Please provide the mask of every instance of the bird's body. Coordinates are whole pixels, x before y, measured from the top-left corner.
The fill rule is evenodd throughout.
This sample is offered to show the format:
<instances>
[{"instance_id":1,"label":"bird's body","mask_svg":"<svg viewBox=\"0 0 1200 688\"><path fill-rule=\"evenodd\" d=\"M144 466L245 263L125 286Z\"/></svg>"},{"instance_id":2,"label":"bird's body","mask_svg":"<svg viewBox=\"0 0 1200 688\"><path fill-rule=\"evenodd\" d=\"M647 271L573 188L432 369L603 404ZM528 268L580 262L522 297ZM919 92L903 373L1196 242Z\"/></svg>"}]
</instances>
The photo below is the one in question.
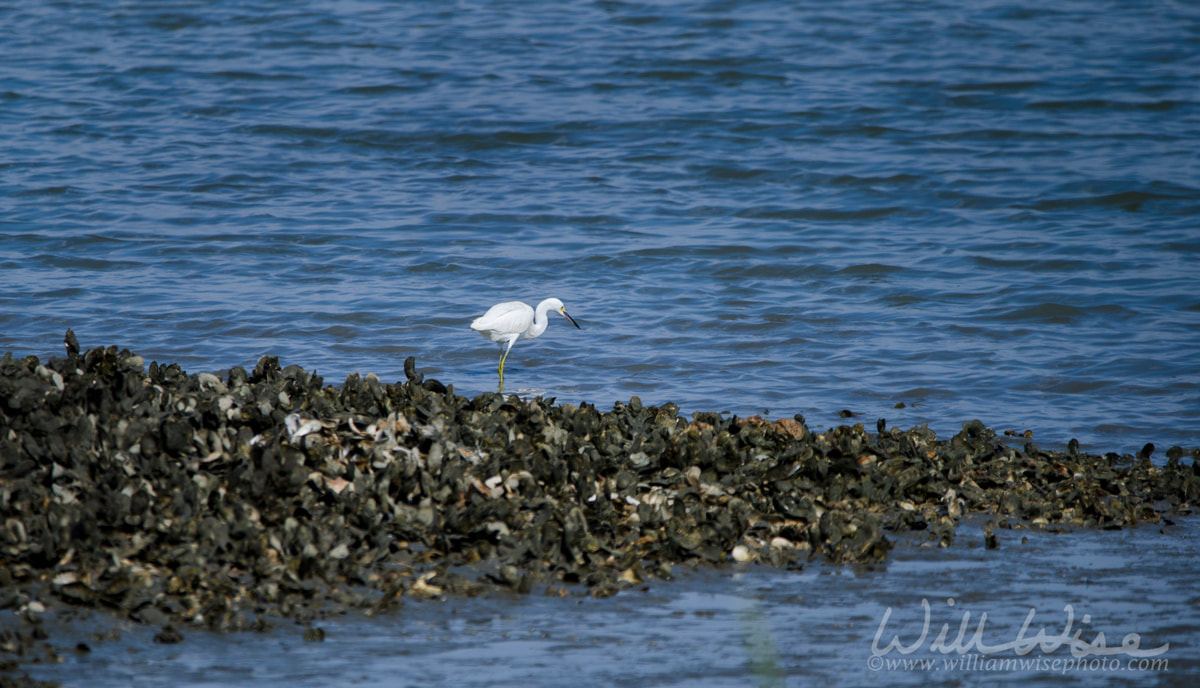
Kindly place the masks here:
<instances>
[{"instance_id":1,"label":"bird's body","mask_svg":"<svg viewBox=\"0 0 1200 688\"><path fill-rule=\"evenodd\" d=\"M471 322L471 329L478 332L493 342L504 346L499 365L500 386L503 387L503 368L508 353L518 339L531 339L540 336L548 326L547 312L552 309L557 311L579 329L579 325L566 313L564 304L557 298L547 298L538 304L536 310L523 302L515 301L500 303L493 306L482 316Z\"/></svg>"}]
</instances>

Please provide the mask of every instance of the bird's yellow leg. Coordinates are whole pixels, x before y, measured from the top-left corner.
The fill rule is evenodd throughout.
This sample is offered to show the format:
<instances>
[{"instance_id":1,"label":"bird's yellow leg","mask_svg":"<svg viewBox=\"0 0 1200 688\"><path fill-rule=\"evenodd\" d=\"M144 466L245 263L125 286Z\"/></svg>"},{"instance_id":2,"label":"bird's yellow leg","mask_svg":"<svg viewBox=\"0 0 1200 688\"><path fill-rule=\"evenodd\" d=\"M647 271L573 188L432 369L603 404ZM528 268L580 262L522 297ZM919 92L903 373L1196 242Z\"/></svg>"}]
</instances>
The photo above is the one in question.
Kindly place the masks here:
<instances>
[{"instance_id":1,"label":"bird's yellow leg","mask_svg":"<svg viewBox=\"0 0 1200 688\"><path fill-rule=\"evenodd\" d=\"M507 355L508 351L506 350L502 356L500 360L499 367L499 389L503 391L503 377L504 365Z\"/></svg>"}]
</instances>

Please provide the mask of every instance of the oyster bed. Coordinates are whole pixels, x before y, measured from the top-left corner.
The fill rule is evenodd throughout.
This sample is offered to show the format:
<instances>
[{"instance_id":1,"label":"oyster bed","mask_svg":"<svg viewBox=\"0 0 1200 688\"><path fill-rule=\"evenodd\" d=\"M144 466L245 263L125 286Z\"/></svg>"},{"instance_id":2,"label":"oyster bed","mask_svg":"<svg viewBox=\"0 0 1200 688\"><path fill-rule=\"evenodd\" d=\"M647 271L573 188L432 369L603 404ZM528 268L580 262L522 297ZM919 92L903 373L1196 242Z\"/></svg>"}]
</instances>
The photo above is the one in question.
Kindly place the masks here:
<instances>
[{"instance_id":1,"label":"oyster bed","mask_svg":"<svg viewBox=\"0 0 1200 688\"><path fill-rule=\"evenodd\" d=\"M1008 446L979 421L966 422L958 435L941 441L925 427L901 431L879 421L872 435L860 424L813 433L799 416L771 421L703 413L681 418L675 405L643 406L636 397L610 411L488 392L471 399L417 373L413 359L406 361L407 382L391 384L352 374L339 388L298 367L264 356L252 371L192 375L110 346L82 353L68 331L66 357L42 363L35 358L0 358L0 607L19 611L36 629L25 633L4 631L0 649L17 655L37 637L38 615L49 606L108 608L140 622L162 626L161 642L179 641L178 625L230 630L261 628L272 615L306 621L350 608L378 610L402 603L404 596L473 595L496 587L567 595L571 583L602 597L651 577L669 578L672 566L758 560L774 566L795 566L814 556L841 563L882 561L892 545L888 535L915 531L932 544L949 545L962 515L988 513L987 547L1001 546L995 531L1018 523L1118 527L1159 521L1165 511L1186 512L1200 494L1199 449L1170 448L1164 466L1151 463L1152 444L1135 456L1056 451Z\"/></svg>"}]
</instances>

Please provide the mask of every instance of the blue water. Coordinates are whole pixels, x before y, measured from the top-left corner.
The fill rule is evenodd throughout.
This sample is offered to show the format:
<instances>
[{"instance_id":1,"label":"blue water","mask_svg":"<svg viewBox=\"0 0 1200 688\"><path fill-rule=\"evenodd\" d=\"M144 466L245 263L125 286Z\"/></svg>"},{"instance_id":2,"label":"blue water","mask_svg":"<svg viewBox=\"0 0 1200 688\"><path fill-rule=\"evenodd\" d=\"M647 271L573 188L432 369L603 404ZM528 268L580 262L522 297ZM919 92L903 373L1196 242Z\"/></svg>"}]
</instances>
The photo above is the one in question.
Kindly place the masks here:
<instances>
[{"instance_id":1,"label":"blue water","mask_svg":"<svg viewBox=\"0 0 1200 688\"><path fill-rule=\"evenodd\" d=\"M812 563L800 571L780 571L751 563L714 571L676 567L676 580L651 582L599 601L577 589L567 597L499 594L466 600L405 600L401 609L369 618L357 615L314 622L326 634L322 643L304 642L302 626L283 620L266 634L248 633L236 638L185 627L181 645L155 645L149 640L158 630L129 622L60 624L49 620L60 661L27 667L32 677L92 688L255 685L303 688L336 685L395 687L418 686L681 686L723 687L996 685L1053 686L1193 686L1200 671L1200 613L1193 581L1200 521L1194 518L1161 528L1061 533L998 530L1000 550L985 550L979 527L963 527L953 547L943 550L904 540L885 566L854 568ZM1150 657L1084 652L1077 658L1067 645L1020 655L1011 649L980 653L975 645L943 653L932 648L943 626L949 626L945 646L956 639L966 614L968 643L985 615L980 639L989 647L1037 637L1073 637L1094 645L1102 632L1107 648L1119 648L1129 633L1138 633L1141 651L1164 650ZM930 623L923 641L923 601L930 606ZM998 665L1001 661L1045 662L1027 667ZM893 638L912 652L886 651ZM78 641L89 645L87 654L73 650ZM905 660L928 660L932 663L905 665ZM1139 664L1144 660L1166 660L1160 665Z\"/></svg>"},{"instance_id":2,"label":"blue water","mask_svg":"<svg viewBox=\"0 0 1200 688\"><path fill-rule=\"evenodd\" d=\"M508 365L507 390L608 406L633 395L684 409L805 417L818 429L838 424L841 409L904 427L925 423L944 435L972 417L1058 447L1074 436L1094 451L1133 451L1146 442L1200 446L1200 7L1187 3L1089 2L849 3L456 3L318 2L25 3L0 9L0 232L0 352L59 354L64 329L73 327L84 347L117 344L195 372L252 365L264 353L316 370L334 384L353 371L401 380L403 358L467 395L495 388L498 351L466 325L495 301L560 296L583 330L557 320L540 340L518 344Z\"/></svg>"},{"instance_id":3,"label":"blue water","mask_svg":"<svg viewBox=\"0 0 1200 688\"><path fill-rule=\"evenodd\" d=\"M1091 450L1132 452L1146 443L1200 447L1200 5L1182 2L490 2L37 2L0 5L0 353L58 355L68 327L85 347L116 344L196 373L252 365L264 353L317 371L334 384L353 371L401 380L404 357L465 395L496 388L497 349L467 327L495 301L560 296L583 330L556 318L541 339L518 343L506 367L508 391L609 406L632 396L694 410L805 417L817 430L841 423L841 409L903 427L925 423L945 436L973 417L1053 448L1075 437ZM625 684L610 658L633 654L648 681L744 685L750 672L727 613L759 598L722 579L597 603L595 615L561 616L575 601L518 601L490 622L488 601L411 607L375 627L360 618L304 652L221 661L236 643L190 639L163 663L162 683L227 683L227 676L350 676L360 684L388 684L409 663L435 673L448 661L505 667L504 680L557 682L563 655L596 684ZM1055 539L1046 554L1012 547L937 558L922 549L884 575L759 572L771 623L786 681L845 675L836 657L850 647L853 683L875 683L862 661L884 605L916 609L922 594L969 596L976 608L1019 618L1034 603L1053 613L1082 596L1095 619L1187 646L1197 636L1195 616L1167 629L1142 623L1169 613L1176 596L1146 597L1146 580L1165 590L1194 579L1195 537L1171 540L1184 554L1143 581L1135 563L1160 556L1143 548L1096 592L1087 574L1101 552L1128 547L1113 534ZM139 643L148 665L65 663L64 676L127 684L130 670L154 684L156 652ZM458 614L482 617L480 643L456 644ZM1163 681L1183 680L1196 666L1181 649ZM968 573L925 591L912 584L958 566ZM1003 586L979 571L1040 571ZM346 667L344 637L371 654ZM398 659L359 637L410 646ZM566 624L543 643L535 631L554 617ZM692 622L711 597L719 623ZM1194 584L1177 601L1194 608Z\"/></svg>"}]
</instances>

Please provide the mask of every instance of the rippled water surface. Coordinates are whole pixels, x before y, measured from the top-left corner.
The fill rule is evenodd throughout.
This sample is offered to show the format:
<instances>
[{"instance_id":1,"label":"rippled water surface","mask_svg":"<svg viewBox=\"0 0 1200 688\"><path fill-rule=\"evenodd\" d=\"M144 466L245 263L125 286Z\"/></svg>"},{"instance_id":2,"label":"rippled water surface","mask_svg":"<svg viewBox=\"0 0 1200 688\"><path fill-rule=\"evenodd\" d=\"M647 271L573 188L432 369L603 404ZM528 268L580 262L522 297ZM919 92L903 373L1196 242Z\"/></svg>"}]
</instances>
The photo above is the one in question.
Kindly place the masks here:
<instances>
[{"instance_id":1,"label":"rippled water surface","mask_svg":"<svg viewBox=\"0 0 1200 688\"><path fill-rule=\"evenodd\" d=\"M507 390L608 407L631 396L693 410L806 417L815 429L839 424L841 409L904 427L926 423L945 436L975 417L1000 430L1031 431L1039 444L1131 452L1145 444L1200 446L1200 6L1184 2L446 2L63 2L7 3L0 13L0 353L58 355L64 330L73 327L84 347L115 344L198 373L252 365L264 353L317 371L334 384L353 371L402 380L403 359L468 395L495 388L498 350L467 327L495 301L560 296L583 330L556 318L544 336L517 344L506 370Z\"/></svg>"},{"instance_id":2,"label":"rippled water surface","mask_svg":"<svg viewBox=\"0 0 1200 688\"><path fill-rule=\"evenodd\" d=\"M805 416L818 427L834 425L842 408L905 427L924 422L943 434L974 418L1060 445L1072 436L1099 450L1200 443L1200 146L1200 9L1189 3L999 2L937 3L633 3L25 3L0 9L2 126L0 348L21 355L59 353L63 330L74 327L84 346L118 344L195 372L251 365L264 353L319 371L332 383L353 371L401 379L404 357L468 395L495 387L496 350L466 325L495 301L561 296L584 330L557 319L540 341L520 343L510 361L509 390L608 405L632 396L694 410Z\"/></svg>"},{"instance_id":3,"label":"rippled water surface","mask_svg":"<svg viewBox=\"0 0 1200 688\"><path fill-rule=\"evenodd\" d=\"M677 578L594 601L578 590L568 597L492 595L468 600L405 602L401 610L367 619L357 616L314 622L325 634L321 644L302 640L304 627L282 621L266 634L246 633L236 639L186 628L180 645L156 645L148 641L158 630L126 622L94 626L78 621L56 636L62 663L31 667L32 676L92 687L275 685L300 688L334 686L682 686L731 687L930 685L1122 686L1127 685L1193 686L1200 671L1200 610L1193 572L1200 519L1126 531L1036 532L998 529L999 550L984 549L981 529L966 525L950 549L923 548L917 540L901 541L886 566L844 567L812 563L795 572L748 564L700 572L677 566ZM1040 635L1046 643L1023 654L995 647ZM1118 649L1135 632L1141 655L1082 647ZM942 647L952 647L966 623L958 649L937 650L934 643L946 627ZM88 645L87 653L72 649L78 641Z\"/></svg>"}]
</instances>

